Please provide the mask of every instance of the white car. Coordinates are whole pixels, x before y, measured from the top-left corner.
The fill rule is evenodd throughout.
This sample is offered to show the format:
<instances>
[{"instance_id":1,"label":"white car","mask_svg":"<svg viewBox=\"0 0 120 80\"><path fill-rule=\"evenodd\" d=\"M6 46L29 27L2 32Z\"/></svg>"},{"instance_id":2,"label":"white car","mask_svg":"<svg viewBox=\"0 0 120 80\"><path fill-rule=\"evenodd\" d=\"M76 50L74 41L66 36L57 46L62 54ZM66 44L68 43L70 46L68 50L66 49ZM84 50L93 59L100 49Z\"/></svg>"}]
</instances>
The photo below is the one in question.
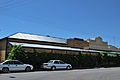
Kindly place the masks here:
<instances>
[{"instance_id":1,"label":"white car","mask_svg":"<svg viewBox=\"0 0 120 80\"><path fill-rule=\"evenodd\" d=\"M47 62L49 63L43 63L42 68L47 69L55 70L58 69L69 69L67 70L71 69L72 69L72 68L71 64L64 63L63 61L59 60L51 60L49 61Z\"/></svg>"},{"instance_id":2,"label":"white car","mask_svg":"<svg viewBox=\"0 0 120 80\"><path fill-rule=\"evenodd\" d=\"M28 72L29 71L33 70L33 66L28 64L24 64L21 62L17 60L7 60L0 62L0 71L7 73L7 72L12 71L24 71L24 70Z\"/></svg>"}]
</instances>

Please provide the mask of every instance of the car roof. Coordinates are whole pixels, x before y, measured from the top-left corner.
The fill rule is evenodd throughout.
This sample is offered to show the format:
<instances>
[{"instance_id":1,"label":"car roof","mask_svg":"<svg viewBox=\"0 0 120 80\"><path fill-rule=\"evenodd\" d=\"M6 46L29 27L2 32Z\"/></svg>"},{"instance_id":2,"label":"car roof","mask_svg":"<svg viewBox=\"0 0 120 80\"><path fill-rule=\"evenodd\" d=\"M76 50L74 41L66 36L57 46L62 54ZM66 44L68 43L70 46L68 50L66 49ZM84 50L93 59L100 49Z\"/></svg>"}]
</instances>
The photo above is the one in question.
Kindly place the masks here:
<instances>
[{"instance_id":1,"label":"car roof","mask_svg":"<svg viewBox=\"0 0 120 80\"><path fill-rule=\"evenodd\" d=\"M7 61L20 61L18 60L4 60Z\"/></svg>"},{"instance_id":2,"label":"car roof","mask_svg":"<svg viewBox=\"0 0 120 80\"><path fill-rule=\"evenodd\" d=\"M60 60L49 60L52 61L62 61Z\"/></svg>"},{"instance_id":3,"label":"car roof","mask_svg":"<svg viewBox=\"0 0 120 80\"><path fill-rule=\"evenodd\" d=\"M1 61L1 63L4 63L8 61L20 61L18 60L3 60L5 61Z\"/></svg>"}]
</instances>

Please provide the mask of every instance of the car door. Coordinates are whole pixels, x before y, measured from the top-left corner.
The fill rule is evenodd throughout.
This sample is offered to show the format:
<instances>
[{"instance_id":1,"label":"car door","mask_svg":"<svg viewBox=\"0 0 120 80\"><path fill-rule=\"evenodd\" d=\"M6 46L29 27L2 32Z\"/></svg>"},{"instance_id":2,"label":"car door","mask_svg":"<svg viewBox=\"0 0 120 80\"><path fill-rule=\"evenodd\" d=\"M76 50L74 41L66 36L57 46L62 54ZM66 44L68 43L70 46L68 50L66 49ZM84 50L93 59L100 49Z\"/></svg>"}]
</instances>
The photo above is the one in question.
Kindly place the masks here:
<instances>
[{"instance_id":1,"label":"car door","mask_svg":"<svg viewBox=\"0 0 120 80\"><path fill-rule=\"evenodd\" d=\"M25 68L24 64L19 61L14 61L14 64L16 68L16 71L23 70L25 70Z\"/></svg>"},{"instance_id":2,"label":"car door","mask_svg":"<svg viewBox=\"0 0 120 80\"><path fill-rule=\"evenodd\" d=\"M67 67L65 63L64 62L60 60L59 63L60 61L60 67L61 69L65 69Z\"/></svg>"},{"instance_id":3,"label":"car door","mask_svg":"<svg viewBox=\"0 0 120 80\"><path fill-rule=\"evenodd\" d=\"M59 61L54 61L54 66L57 68L55 69L60 69L60 66Z\"/></svg>"},{"instance_id":4,"label":"car door","mask_svg":"<svg viewBox=\"0 0 120 80\"><path fill-rule=\"evenodd\" d=\"M16 66L14 65L13 61L8 61L4 63L3 62L4 67L8 67L10 71L12 71L16 70Z\"/></svg>"}]
</instances>

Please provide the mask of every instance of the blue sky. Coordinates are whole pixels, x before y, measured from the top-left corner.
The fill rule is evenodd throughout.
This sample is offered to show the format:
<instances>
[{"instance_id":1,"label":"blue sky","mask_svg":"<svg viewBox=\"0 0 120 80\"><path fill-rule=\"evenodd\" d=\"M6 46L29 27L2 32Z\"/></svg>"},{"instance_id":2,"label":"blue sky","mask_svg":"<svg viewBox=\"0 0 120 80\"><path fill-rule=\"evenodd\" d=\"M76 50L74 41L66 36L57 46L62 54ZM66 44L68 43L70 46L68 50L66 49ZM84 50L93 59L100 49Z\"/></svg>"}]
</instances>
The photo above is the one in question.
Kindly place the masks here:
<instances>
[{"instance_id":1,"label":"blue sky","mask_svg":"<svg viewBox=\"0 0 120 80\"><path fill-rule=\"evenodd\" d=\"M44 35L48 35L56 37L65 38L72 38L74 37L86 39L91 38L93 38L97 36L102 36L104 40L110 42L108 43L120 47L120 0L0 0L0 38L10 35L17 32L21 32L37 34Z\"/></svg>"}]
</instances>

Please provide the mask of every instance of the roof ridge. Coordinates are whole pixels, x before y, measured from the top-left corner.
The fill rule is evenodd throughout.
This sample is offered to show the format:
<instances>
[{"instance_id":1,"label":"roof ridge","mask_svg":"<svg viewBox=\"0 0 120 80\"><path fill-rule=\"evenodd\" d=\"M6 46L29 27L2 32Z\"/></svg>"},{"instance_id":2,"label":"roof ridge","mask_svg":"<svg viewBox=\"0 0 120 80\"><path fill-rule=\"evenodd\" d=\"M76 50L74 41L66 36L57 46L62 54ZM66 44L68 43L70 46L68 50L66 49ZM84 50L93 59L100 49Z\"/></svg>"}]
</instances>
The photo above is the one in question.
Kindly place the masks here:
<instances>
[{"instance_id":1,"label":"roof ridge","mask_svg":"<svg viewBox=\"0 0 120 80\"><path fill-rule=\"evenodd\" d=\"M31 40L44 41L51 42L62 43L66 43L68 41L66 39L53 37L49 36L38 35L25 33L18 32L14 34L13 34L7 37L10 38L15 38L20 39Z\"/></svg>"},{"instance_id":2,"label":"roof ridge","mask_svg":"<svg viewBox=\"0 0 120 80\"><path fill-rule=\"evenodd\" d=\"M11 36L19 33L24 34L34 35L39 36L49 37L61 39L67 40L66 39L57 37L50 36L48 35L44 35L31 33L19 32L17 32L11 35L9 35ZM9 37L9 36L8 36L8 37Z\"/></svg>"}]
</instances>

